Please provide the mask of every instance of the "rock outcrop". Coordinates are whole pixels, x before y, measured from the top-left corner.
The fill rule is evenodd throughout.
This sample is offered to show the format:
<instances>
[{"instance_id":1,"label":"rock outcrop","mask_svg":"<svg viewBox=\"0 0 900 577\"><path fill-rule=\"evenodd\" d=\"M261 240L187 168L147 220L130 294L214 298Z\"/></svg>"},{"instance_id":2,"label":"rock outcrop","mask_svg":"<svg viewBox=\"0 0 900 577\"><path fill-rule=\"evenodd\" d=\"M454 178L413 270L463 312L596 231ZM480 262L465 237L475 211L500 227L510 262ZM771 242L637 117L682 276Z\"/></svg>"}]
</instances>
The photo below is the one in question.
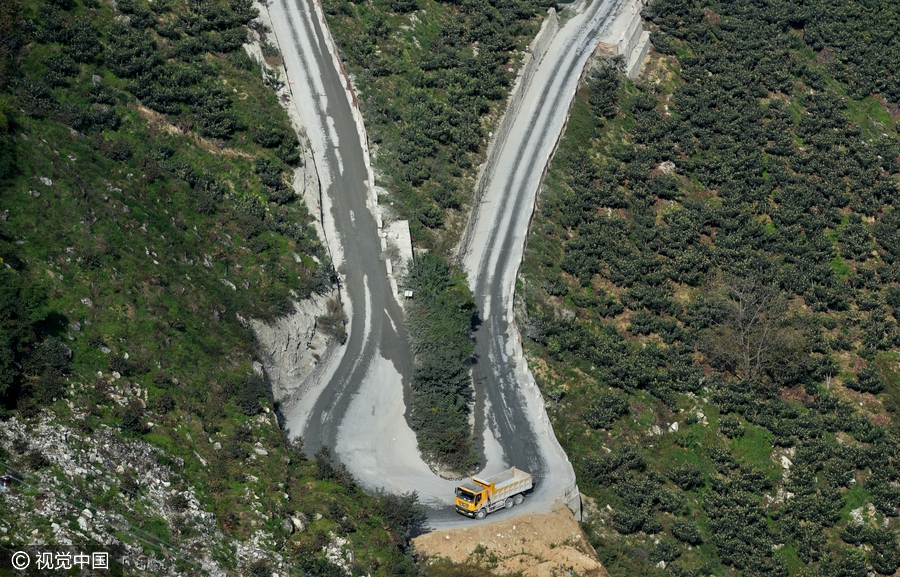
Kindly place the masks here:
<instances>
[{"instance_id":1,"label":"rock outcrop","mask_svg":"<svg viewBox=\"0 0 900 577\"><path fill-rule=\"evenodd\" d=\"M314 294L303 301L294 303L294 312L268 323L250 318L249 323L255 334L260 345L259 356L264 374L271 387L274 399L280 402L292 396L315 371L319 366L327 361L337 344L334 338L319 328L318 318L327 313L327 303L330 298L337 298L337 290L323 295Z\"/></svg>"}]
</instances>

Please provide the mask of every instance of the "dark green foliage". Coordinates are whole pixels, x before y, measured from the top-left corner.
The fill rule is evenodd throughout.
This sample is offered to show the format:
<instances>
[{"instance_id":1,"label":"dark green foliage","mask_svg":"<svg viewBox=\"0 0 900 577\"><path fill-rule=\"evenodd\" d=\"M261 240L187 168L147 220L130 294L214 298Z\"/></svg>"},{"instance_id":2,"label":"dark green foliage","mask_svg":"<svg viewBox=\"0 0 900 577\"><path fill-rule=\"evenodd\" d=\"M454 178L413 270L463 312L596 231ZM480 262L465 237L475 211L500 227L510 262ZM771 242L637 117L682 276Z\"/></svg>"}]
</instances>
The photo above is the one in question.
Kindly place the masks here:
<instances>
[{"instance_id":1,"label":"dark green foliage","mask_svg":"<svg viewBox=\"0 0 900 577\"><path fill-rule=\"evenodd\" d=\"M463 273L458 268L450 266L445 259L432 253L417 254L410 262L405 285L415 294L407 309L407 319L412 347L416 357L412 383L411 423L417 434L419 445L424 453L462 472L473 466L477 458L475 454L468 421L468 405L472 392L469 374L469 364L474 345L471 335L475 312L474 302Z\"/></svg>"},{"instance_id":2,"label":"dark green foliage","mask_svg":"<svg viewBox=\"0 0 900 577\"><path fill-rule=\"evenodd\" d=\"M49 466L51 463L47 456L42 452L40 450L34 449L27 454L25 458L25 463L28 468L34 471L40 470Z\"/></svg>"},{"instance_id":3,"label":"dark green foliage","mask_svg":"<svg viewBox=\"0 0 900 577\"><path fill-rule=\"evenodd\" d=\"M862 553L857 550L851 549L844 549L836 554L831 558L822 563L820 573L824 577L862 577L868 574L868 570L866 566L866 560Z\"/></svg>"},{"instance_id":4,"label":"dark green foliage","mask_svg":"<svg viewBox=\"0 0 900 577\"><path fill-rule=\"evenodd\" d=\"M385 493L380 495L380 512L391 531L403 536L407 536L414 530L418 529L426 520L426 512L425 507L419 504L417 491L398 495Z\"/></svg>"},{"instance_id":5,"label":"dark green foliage","mask_svg":"<svg viewBox=\"0 0 900 577\"><path fill-rule=\"evenodd\" d=\"M875 367L871 365L868 365L859 372L856 380L851 379L846 382L847 386L857 391L875 394L880 393L884 388L884 384L881 377Z\"/></svg>"},{"instance_id":6,"label":"dark green foliage","mask_svg":"<svg viewBox=\"0 0 900 577\"><path fill-rule=\"evenodd\" d=\"M622 77L619 71L609 66L601 66L588 78L588 85L590 92L589 102L596 117L601 118L609 118L615 114L619 96L618 92L622 84Z\"/></svg>"},{"instance_id":7,"label":"dark green foliage","mask_svg":"<svg viewBox=\"0 0 900 577\"><path fill-rule=\"evenodd\" d=\"M154 407L157 412L161 414L165 414L173 410L176 405L175 401L171 394L166 391L163 391L154 403Z\"/></svg>"},{"instance_id":8,"label":"dark green foliage","mask_svg":"<svg viewBox=\"0 0 900 577\"><path fill-rule=\"evenodd\" d=\"M147 426L144 421L145 417L145 410L143 405L138 399L131 399L125 407L120 410L120 425L123 431L135 434L141 434L147 432Z\"/></svg>"},{"instance_id":9,"label":"dark green foliage","mask_svg":"<svg viewBox=\"0 0 900 577\"><path fill-rule=\"evenodd\" d=\"M666 563L670 563L681 555L681 548L670 539L666 537L662 537L654 546L649 553L650 560L657 563L661 561Z\"/></svg>"},{"instance_id":10,"label":"dark green foliage","mask_svg":"<svg viewBox=\"0 0 900 577\"><path fill-rule=\"evenodd\" d=\"M673 524L672 529L672 533L674 537L683 542L693 546L696 546L702 543L702 537L694 522L688 519L676 519Z\"/></svg>"},{"instance_id":11,"label":"dark green foliage","mask_svg":"<svg viewBox=\"0 0 900 577\"><path fill-rule=\"evenodd\" d=\"M40 344L47 334L47 330L53 328L52 322L55 318L46 307L46 291L24 279L21 273L11 269L0 269L0 398L4 407L14 407L21 393L27 394L29 389L22 391L23 379L29 375L36 377L41 376L47 382L56 381L68 371L68 362L71 352L57 339L47 340ZM0 258L16 262L15 254L0 235ZM57 395L59 391L51 391L51 395L44 395L44 402Z\"/></svg>"},{"instance_id":12,"label":"dark green foliage","mask_svg":"<svg viewBox=\"0 0 900 577\"><path fill-rule=\"evenodd\" d=\"M719 429L723 435L733 439L742 436L744 433L744 429L742 424L740 418L734 415L724 415L719 422Z\"/></svg>"},{"instance_id":13,"label":"dark green foliage","mask_svg":"<svg viewBox=\"0 0 900 577\"><path fill-rule=\"evenodd\" d=\"M262 377L254 373L243 378L231 387L237 406L244 415L253 416L262 412L262 406L258 398L267 396L269 392L265 382Z\"/></svg>"},{"instance_id":14,"label":"dark green foliage","mask_svg":"<svg viewBox=\"0 0 900 577\"><path fill-rule=\"evenodd\" d=\"M331 451L328 447L323 445L314 456L316 468L315 471L316 478L322 480L330 479L334 478L335 472Z\"/></svg>"},{"instance_id":15,"label":"dark green foliage","mask_svg":"<svg viewBox=\"0 0 900 577\"><path fill-rule=\"evenodd\" d=\"M627 478L629 471L642 471L647 466L641 454L630 446L625 446L617 451L607 454L587 457L580 465L582 476L588 482L600 486L615 484Z\"/></svg>"},{"instance_id":16,"label":"dark green foliage","mask_svg":"<svg viewBox=\"0 0 900 577\"><path fill-rule=\"evenodd\" d=\"M715 482L712 491L707 496L704 508L710 519L714 543L723 562L741 569L759 568L763 563L773 563L773 570L777 570L783 574L783 568L778 569L779 563L760 557L761 553L771 551L775 536L766 521L766 516L760 505L746 492L729 482Z\"/></svg>"},{"instance_id":17,"label":"dark green foliage","mask_svg":"<svg viewBox=\"0 0 900 577\"><path fill-rule=\"evenodd\" d=\"M249 449L236 438L227 441L223 446L222 451L227 457L233 461L242 461L248 457L250 453Z\"/></svg>"},{"instance_id":18,"label":"dark green foliage","mask_svg":"<svg viewBox=\"0 0 900 577\"><path fill-rule=\"evenodd\" d=\"M64 54L58 53L53 53L42 62L48 71L45 75L45 80L52 86L68 86L71 81L71 78L77 75L79 71L79 66L72 58Z\"/></svg>"},{"instance_id":19,"label":"dark green foliage","mask_svg":"<svg viewBox=\"0 0 900 577\"><path fill-rule=\"evenodd\" d=\"M681 490L690 490L698 488L704 484L704 477L700 469L695 465L689 463L670 470L667 475Z\"/></svg>"},{"instance_id":20,"label":"dark green foliage","mask_svg":"<svg viewBox=\"0 0 900 577\"><path fill-rule=\"evenodd\" d=\"M876 572L882 575L893 575L900 567L900 546L896 532L886 528L878 527L880 528L870 528L868 541L871 543L873 549L869 556L869 561Z\"/></svg>"},{"instance_id":21,"label":"dark green foliage","mask_svg":"<svg viewBox=\"0 0 900 577\"><path fill-rule=\"evenodd\" d=\"M872 570L893 572L894 538L875 569L878 536L846 526L846 509L870 502L895 536L900 500L896 459L898 310L900 306L900 224L894 208L898 201L897 80L885 70L897 63L898 41L889 31L899 14L895 3L873 0L855 13L830 1L753 3L739 0L711 3L656 0L642 13L659 27L650 37L658 51L678 58L652 59L648 78L630 84L604 70L594 73L578 96L543 191L523 268L530 353L539 357L545 396L565 385L566 395L547 407L558 436L571 456L584 492L613 507L612 520L594 538L613 551L626 551L607 567L611 575L652 574L658 526L671 530L682 556L665 570L673 575L862 576ZM634 417L620 420L609 434L586 429L590 410L609 386L623 390ZM590 297L602 286L625 309L599 315ZM635 490L658 470L669 478L667 491ZM652 424L671 423L686 411L691 417L677 433L655 434ZM643 443L634 460L620 457L638 438ZM881 46L854 33L883 34ZM789 472L778 466L782 454L792 462ZM860 550L843 550L838 534ZM865 401L847 388L877 396Z\"/></svg>"},{"instance_id":22,"label":"dark green foliage","mask_svg":"<svg viewBox=\"0 0 900 577\"><path fill-rule=\"evenodd\" d=\"M615 422L619 418L627 414L629 409L627 401L624 396L613 391L605 391L599 395L598 399L591 408L585 415L585 420L590 427L598 429L609 429Z\"/></svg>"},{"instance_id":23,"label":"dark green foliage","mask_svg":"<svg viewBox=\"0 0 900 577\"><path fill-rule=\"evenodd\" d=\"M106 59L106 64L113 73L122 78L133 78L151 74L160 63L160 56L157 51L155 43L148 32L137 30L129 26L117 23L110 29L110 37L112 41L110 52Z\"/></svg>"},{"instance_id":24,"label":"dark green foliage","mask_svg":"<svg viewBox=\"0 0 900 577\"><path fill-rule=\"evenodd\" d=\"M257 561L256 561L251 565L249 569L249 573L251 577L268 577L272 574L272 570L271 566L268 561L262 559Z\"/></svg>"}]
</instances>

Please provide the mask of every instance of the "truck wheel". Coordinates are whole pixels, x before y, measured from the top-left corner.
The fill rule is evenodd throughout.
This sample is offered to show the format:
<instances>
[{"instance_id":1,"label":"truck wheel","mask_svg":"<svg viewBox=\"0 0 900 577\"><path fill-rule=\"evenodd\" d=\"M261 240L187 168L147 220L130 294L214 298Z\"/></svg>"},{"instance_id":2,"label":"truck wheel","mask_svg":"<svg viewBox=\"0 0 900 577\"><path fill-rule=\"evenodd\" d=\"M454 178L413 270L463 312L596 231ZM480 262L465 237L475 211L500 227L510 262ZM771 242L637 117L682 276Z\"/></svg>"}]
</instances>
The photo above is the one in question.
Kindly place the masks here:
<instances>
[{"instance_id":1,"label":"truck wheel","mask_svg":"<svg viewBox=\"0 0 900 577\"><path fill-rule=\"evenodd\" d=\"M520 494L518 494L514 497L514 501L515 505L519 505L523 503L525 498L524 499L524 495Z\"/></svg>"},{"instance_id":2,"label":"truck wheel","mask_svg":"<svg viewBox=\"0 0 900 577\"><path fill-rule=\"evenodd\" d=\"M484 509L480 509L475 515L475 517L479 520L483 520L486 516L486 512Z\"/></svg>"},{"instance_id":3,"label":"truck wheel","mask_svg":"<svg viewBox=\"0 0 900 577\"><path fill-rule=\"evenodd\" d=\"M511 509L514 505L514 501L512 497L510 497L505 500L505 508L507 509Z\"/></svg>"}]
</instances>

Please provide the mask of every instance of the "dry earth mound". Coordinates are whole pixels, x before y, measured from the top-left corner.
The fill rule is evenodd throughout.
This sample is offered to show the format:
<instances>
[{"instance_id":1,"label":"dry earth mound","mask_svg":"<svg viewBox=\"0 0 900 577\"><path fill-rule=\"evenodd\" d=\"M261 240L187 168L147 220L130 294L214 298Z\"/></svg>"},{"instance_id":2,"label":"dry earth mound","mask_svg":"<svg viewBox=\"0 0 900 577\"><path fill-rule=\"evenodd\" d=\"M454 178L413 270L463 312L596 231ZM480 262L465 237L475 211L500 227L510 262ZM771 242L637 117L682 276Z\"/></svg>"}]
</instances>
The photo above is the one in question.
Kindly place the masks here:
<instances>
[{"instance_id":1,"label":"dry earth mound","mask_svg":"<svg viewBox=\"0 0 900 577\"><path fill-rule=\"evenodd\" d=\"M474 562L491 569L495 575L505 575L516 572L531 577L547 577L565 573L593 577L609 577L607 573L598 560L597 555L569 510L563 507L546 514L524 515L508 520L480 523L474 520L471 526L459 529L435 531L414 539L413 543L417 553L435 557L443 557L455 562Z\"/></svg>"}]
</instances>

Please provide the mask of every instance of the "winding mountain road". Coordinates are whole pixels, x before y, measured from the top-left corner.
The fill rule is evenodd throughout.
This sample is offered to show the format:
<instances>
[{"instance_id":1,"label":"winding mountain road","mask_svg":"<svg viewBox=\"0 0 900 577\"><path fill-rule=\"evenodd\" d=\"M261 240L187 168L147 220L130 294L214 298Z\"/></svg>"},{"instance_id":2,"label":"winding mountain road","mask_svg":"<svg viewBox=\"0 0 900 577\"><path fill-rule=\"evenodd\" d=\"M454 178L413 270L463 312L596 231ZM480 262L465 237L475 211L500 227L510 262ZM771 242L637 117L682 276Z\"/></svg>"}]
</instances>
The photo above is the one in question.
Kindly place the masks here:
<instances>
[{"instance_id":1,"label":"winding mountain road","mask_svg":"<svg viewBox=\"0 0 900 577\"><path fill-rule=\"evenodd\" d=\"M325 228L341 279L350 317L348 342L319 378L285 416L290 436L302 435L309 453L327 444L365 487L396 492L418 491L421 501L430 506L429 525L442 528L470 523L451 508L454 482L437 477L419 457L414 436L405 419L412 362L400 307L388 280L374 208L367 149L338 64L329 49L331 40L314 0L272 0L268 5L273 31L282 50L293 96L292 104L309 138L322 185ZM476 430L481 433L486 475L514 465L535 474L536 488L522 507L496 513L490 518L547 510L575 489L573 470L553 434L541 398L522 355L518 332L512 322L512 296L530 219L543 172L562 130L583 68L622 0L597 0L569 20L559 30L527 86L512 128L503 141L494 142L490 154L500 156L482 176L485 191L468 232L470 251L462 255L483 321L476 335Z\"/></svg>"}]
</instances>

